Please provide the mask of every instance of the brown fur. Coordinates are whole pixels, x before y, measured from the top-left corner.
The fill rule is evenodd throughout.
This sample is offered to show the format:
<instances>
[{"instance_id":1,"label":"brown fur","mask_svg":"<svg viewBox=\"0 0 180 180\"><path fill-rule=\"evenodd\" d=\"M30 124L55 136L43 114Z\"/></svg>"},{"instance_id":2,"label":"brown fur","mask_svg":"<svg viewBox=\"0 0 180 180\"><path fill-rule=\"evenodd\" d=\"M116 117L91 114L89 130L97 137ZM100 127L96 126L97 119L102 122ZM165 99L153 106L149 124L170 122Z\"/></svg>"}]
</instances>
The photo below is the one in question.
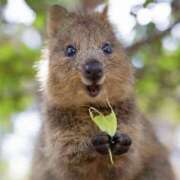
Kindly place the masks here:
<instances>
[{"instance_id":1,"label":"brown fur","mask_svg":"<svg viewBox=\"0 0 180 180\"><path fill-rule=\"evenodd\" d=\"M136 107L135 101L133 97L133 69L121 46L115 36L111 26L104 14L82 15L70 14L60 7L56 6L50 10L49 27L49 39L48 43L49 55L49 74L46 89L43 94L44 101L43 105L44 109L44 121L36 148L31 180L127 180L175 180L168 159L168 154L165 148L159 142L150 123L141 114ZM106 100L108 97L118 118L118 131L129 135L133 142L128 152L119 156L114 156L115 165L111 166L109 160L109 156L98 154L91 143L91 140L99 131L90 118L88 112L88 107L93 106L106 114L109 110ZM82 65L90 58L98 59L103 65L105 73L105 79L102 90L98 96L94 98L90 97L87 93L82 82ZM76 46L78 50L78 54L72 59L68 58L64 56L64 49L68 44L72 44ZM104 55L100 48L103 42L111 42L113 45L113 55Z\"/></svg>"}]
</instances>

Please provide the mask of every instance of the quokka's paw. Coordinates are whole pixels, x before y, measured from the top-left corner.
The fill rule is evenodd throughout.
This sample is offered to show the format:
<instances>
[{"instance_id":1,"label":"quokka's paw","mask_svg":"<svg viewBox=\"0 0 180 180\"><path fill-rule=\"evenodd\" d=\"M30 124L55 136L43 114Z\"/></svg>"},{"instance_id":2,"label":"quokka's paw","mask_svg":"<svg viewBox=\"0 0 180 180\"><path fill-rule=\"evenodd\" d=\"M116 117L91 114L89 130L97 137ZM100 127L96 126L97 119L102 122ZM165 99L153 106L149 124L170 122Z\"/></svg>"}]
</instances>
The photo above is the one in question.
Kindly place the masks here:
<instances>
[{"instance_id":1,"label":"quokka's paw","mask_svg":"<svg viewBox=\"0 0 180 180\"><path fill-rule=\"evenodd\" d=\"M108 149L112 149L111 150L114 155L120 155L126 153L129 149L129 148L132 143L132 141L128 135L121 133L117 133L113 136L115 137L110 137L107 133L101 132L103 133L98 134L93 138L92 139L92 143L95 149L98 153L103 154L103 155L108 154Z\"/></svg>"},{"instance_id":2,"label":"quokka's paw","mask_svg":"<svg viewBox=\"0 0 180 180\"><path fill-rule=\"evenodd\" d=\"M112 138L111 139L110 147L113 154L116 155L120 155L125 153L128 152L129 149L132 143L132 142L131 138L127 135L122 133L116 133L114 137Z\"/></svg>"},{"instance_id":3,"label":"quokka's paw","mask_svg":"<svg viewBox=\"0 0 180 180\"><path fill-rule=\"evenodd\" d=\"M108 154L108 150L110 147L110 140L111 140L109 135L106 133L103 132L96 135L96 136L92 138L92 143L95 149L98 153L103 154L103 155Z\"/></svg>"}]
</instances>

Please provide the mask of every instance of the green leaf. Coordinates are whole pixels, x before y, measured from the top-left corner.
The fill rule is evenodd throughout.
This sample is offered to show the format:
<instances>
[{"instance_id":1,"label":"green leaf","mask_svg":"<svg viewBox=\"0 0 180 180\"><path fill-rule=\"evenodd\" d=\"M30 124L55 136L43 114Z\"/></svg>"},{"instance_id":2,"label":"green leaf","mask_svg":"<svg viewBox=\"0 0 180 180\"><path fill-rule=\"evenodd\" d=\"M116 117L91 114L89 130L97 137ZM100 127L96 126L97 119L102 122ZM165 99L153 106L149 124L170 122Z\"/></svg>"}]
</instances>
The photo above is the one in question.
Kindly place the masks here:
<instances>
[{"instance_id":1,"label":"green leaf","mask_svg":"<svg viewBox=\"0 0 180 180\"><path fill-rule=\"evenodd\" d=\"M105 132L112 137L115 135L117 128L117 118L109 102L108 103L108 104L111 110L111 113L107 115L104 115L95 108L94 107L90 107L89 109L89 113L92 120L99 128L101 131ZM111 150L109 147L108 151L110 159L111 164L113 165L114 163ZM94 113L99 114L95 116Z\"/></svg>"},{"instance_id":2,"label":"green leaf","mask_svg":"<svg viewBox=\"0 0 180 180\"><path fill-rule=\"evenodd\" d=\"M112 110L110 114L106 115L106 116L99 112L94 108L91 107L89 110L90 114L90 116L93 122L98 126L100 130L105 132L112 137L113 136L115 135L117 128L117 119L115 114L113 110ZM94 116L93 112L98 112L99 115Z\"/></svg>"}]
</instances>

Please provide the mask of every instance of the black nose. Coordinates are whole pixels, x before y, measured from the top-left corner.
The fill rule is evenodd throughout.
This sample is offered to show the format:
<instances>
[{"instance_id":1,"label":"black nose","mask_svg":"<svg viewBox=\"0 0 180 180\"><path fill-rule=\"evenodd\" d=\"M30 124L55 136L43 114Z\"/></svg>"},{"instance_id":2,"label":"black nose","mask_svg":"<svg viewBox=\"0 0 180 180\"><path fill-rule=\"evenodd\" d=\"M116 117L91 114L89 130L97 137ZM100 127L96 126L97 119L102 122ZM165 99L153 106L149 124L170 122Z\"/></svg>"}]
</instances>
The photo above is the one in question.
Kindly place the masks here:
<instances>
[{"instance_id":1,"label":"black nose","mask_svg":"<svg viewBox=\"0 0 180 180\"><path fill-rule=\"evenodd\" d=\"M86 78L92 81L96 81L95 82L101 79L103 75L103 68L101 63L96 60L92 59L94 60L91 60L87 63L84 65L84 74Z\"/></svg>"}]
</instances>

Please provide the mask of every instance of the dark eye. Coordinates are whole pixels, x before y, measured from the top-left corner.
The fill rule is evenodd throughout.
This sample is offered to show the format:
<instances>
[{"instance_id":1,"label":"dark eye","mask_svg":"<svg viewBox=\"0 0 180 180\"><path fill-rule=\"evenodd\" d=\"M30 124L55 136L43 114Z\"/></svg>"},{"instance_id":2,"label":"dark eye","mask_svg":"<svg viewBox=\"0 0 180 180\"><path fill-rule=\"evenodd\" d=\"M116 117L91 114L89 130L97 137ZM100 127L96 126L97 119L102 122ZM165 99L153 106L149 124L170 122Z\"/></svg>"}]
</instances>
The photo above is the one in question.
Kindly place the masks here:
<instances>
[{"instance_id":1,"label":"dark eye","mask_svg":"<svg viewBox=\"0 0 180 180\"><path fill-rule=\"evenodd\" d=\"M105 54L112 54L113 50L112 49L112 45L108 43L104 43L106 44L103 44L102 49Z\"/></svg>"},{"instance_id":2,"label":"dark eye","mask_svg":"<svg viewBox=\"0 0 180 180\"><path fill-rule=\"evenodd\" d=\"M73 57L76 53L77 52L76 48L72 45L69 45L66 47L65 54L67 57Z\"/></svg>"}]
</instances>

